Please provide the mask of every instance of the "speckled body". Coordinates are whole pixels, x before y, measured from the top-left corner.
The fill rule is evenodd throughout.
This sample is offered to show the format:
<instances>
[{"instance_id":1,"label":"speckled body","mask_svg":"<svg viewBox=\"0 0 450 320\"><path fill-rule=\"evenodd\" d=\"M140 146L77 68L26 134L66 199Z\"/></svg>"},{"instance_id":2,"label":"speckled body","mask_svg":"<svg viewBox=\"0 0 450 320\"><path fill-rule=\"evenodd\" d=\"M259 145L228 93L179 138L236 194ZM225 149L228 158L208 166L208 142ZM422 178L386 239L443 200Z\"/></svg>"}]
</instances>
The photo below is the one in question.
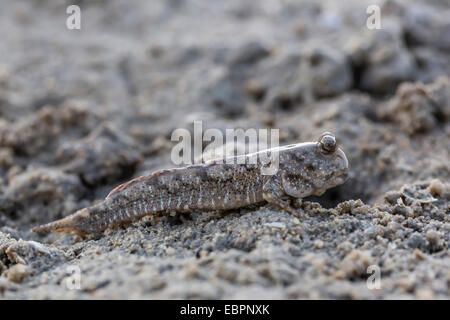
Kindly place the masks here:
<instances>
[{"instance_id":1,"label":"speckled body","mask_svg":"<svg viewBox=\"0 0 450 320\"><path fill-rule=\"evenodd\" d=\"M311 195L320 195L327 189L345 182L348 174L348 163L343 151L336 147L332 152L324 151L321 141L295 144L269 150L278 156L278 170L272 175L264 175L262 169L272 165L262 160L261 152L247 155L212 161L203 164L158 171L150 175L137 178L115 188L102 203L83 209L68 217L33 229L36 233L48 231L81 234L97 232L133 221L146 215L170 212L181 212L221 210L228 210L266 202L272 203L292 214L299 215L286 199L292 198L301 198Z\"/></svg>"}]
</instances>

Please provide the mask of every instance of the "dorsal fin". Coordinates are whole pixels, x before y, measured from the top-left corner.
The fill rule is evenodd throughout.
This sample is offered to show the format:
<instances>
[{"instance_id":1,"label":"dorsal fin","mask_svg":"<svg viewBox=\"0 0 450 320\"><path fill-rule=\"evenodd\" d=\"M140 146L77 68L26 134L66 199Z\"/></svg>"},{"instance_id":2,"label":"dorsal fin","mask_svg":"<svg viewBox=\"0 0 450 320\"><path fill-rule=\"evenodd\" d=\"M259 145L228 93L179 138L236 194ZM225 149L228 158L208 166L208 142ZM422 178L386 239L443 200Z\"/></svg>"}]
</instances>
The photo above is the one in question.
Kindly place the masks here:
<instances>
[{"instance_id":1,"label":"dorsal fin","mask_svg":"<svg viewBox=\"0 0 450 320\"><path fill-rule=\"evenodd\" d=\"M106 198L107 199L114 194L122 190L135 183L152 178L159 175L163 173L171 172L177 169L162 169L156 171L151 174L138 177L119 185L110 191Z\"/></svg>"},{"instance_id":2,"label":"dorsal fin","mask_svg":"<svg viewBox=\"0 0 450 320\"><path fill-rule=\"evenodd\" d=\"M110 191L106 198L107 199L112 195L129 186L130 185L135 183L146 179L152 176L153 175L149 175L145 176L141 176L126 182L119 185Z\"/></svg>"}]
</instances>

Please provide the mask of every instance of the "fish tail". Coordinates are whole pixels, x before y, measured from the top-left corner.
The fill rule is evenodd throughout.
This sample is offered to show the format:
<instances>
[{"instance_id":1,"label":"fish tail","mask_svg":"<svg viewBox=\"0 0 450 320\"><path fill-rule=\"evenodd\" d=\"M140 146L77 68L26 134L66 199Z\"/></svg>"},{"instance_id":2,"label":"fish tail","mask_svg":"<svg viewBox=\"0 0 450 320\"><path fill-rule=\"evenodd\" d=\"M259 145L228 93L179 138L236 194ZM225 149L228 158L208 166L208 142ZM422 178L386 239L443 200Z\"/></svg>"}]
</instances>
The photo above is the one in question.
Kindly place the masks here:
<instances>
[{"instance_id":1,"label":"fish tail","mask_svg":"<svg viewBox=\"0 0 450 320\"><path fill-rule=\"evenodd\" d=\"M84 232L78 228L76 221L81 217L89 217L89 212L88 208L84 208L69 216L59 220L35 227L31 229L32 232L41 233L55 232L60 233L84 234Z\"/></svg>"}]
</instances>

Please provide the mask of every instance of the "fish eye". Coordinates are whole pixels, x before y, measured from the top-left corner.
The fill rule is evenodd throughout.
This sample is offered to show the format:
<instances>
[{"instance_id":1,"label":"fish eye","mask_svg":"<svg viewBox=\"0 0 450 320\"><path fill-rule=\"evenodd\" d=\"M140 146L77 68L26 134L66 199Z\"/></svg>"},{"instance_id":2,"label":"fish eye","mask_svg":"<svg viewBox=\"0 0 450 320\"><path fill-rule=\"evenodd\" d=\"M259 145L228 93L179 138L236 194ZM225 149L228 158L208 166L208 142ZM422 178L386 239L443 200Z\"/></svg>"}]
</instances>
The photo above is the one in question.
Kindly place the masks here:
<instances>
[{"instance_id":1,"label":"fish eye","mask_svg":"<svg viewBox=\"0 0 450 320\"><path fill-rule=\"evenodd\" d=\"M328 154L329 153L333 153L336 149L336 140L333 134L329 133L330 132L326 132L322 134L319 139L319 144L322 151L323 152Z\"/></svg>"}]
</instances>

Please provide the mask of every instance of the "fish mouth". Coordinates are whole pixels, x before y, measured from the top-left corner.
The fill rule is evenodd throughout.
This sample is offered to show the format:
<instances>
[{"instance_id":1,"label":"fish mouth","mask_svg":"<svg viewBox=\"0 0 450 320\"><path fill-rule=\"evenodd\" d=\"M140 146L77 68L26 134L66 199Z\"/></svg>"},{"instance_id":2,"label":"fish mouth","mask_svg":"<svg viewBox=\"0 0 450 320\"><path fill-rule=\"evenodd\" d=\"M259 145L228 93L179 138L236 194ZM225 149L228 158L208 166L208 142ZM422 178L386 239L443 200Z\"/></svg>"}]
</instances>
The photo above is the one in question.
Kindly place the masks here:
<instances>
[{"instance_id":1,"label":"fish mouth","mask_svg":"<svg viewBox=\"0 0 450 320\"><path fill-rule=\"evenodd\" d=\"M343 168L347 173L348 175L349 164L348 160L344 152L340 147L336 152L336 156L341 159Z\"/></svg>"},{"instance_id":2,"label":"fish mouth","mask_svg":"<svg viewBox=\"0 0 450 320\"><path fill-rule=\"evenodd\" d=\"M336 182L337 184L335 185L339 185L344 183L348 180L349 176L349 170L350 169L346 168L343 173L341 173L338 177L337 175Z\"/></svg>"},{"instance_id":3,"label":"fish mouth","mask_svg":"<svg viewBox=\"0 0 450 320\"><path fill-rule=\"evenodd\" d=\"M338 175L336 179L338 182L338 184L342 184L347 181L347 180L349 176L349 163L347 158L345 154L342 149L339 148L336 154L339 159L340 157L341 163L341 171L339 175Z\"/></svg>"},{"instance_id":4,"label":"fish mouth","mask_svg":"<svg viewBox=\"0 0 450 320\"><path fill-rule=\"evenodd\" d=\"M335 159L337 166L335 167L337 167L329 187L330 188L338 186L346 182L349 176L349 163L345 154L341 148L338 148L335 153Z\"/></svg>"}]
</instances>

